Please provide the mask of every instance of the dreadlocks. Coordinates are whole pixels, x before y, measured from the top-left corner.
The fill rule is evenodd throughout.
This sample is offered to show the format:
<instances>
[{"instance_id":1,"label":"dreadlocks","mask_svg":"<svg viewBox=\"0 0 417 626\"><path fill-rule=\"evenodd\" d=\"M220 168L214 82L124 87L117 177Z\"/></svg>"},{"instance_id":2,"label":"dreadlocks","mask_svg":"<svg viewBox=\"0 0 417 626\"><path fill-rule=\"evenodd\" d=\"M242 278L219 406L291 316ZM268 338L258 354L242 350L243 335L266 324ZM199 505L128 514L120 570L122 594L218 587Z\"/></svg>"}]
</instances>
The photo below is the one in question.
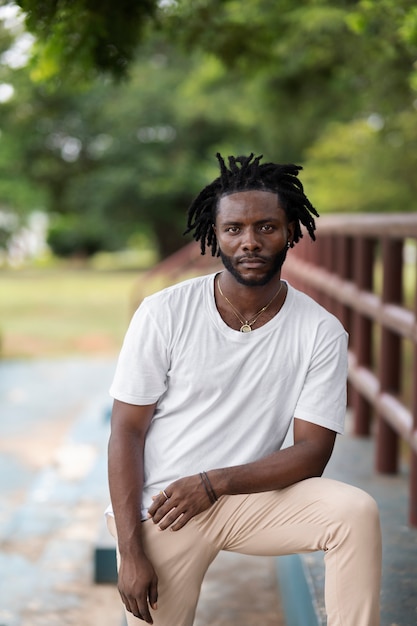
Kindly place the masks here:
<instances>
[{"instance_id":1,"label":"dreadlocks","mask_svg":"<svg viewBox=\"0 0 417 626\"><path fill-rule=\"evenodd\" d=\"M210 247L212 256L218 254L217 240L213 226L219 199L224 195L251 190L261 190L268 191L278 194L280 204L286 213L289 222L295 222L295 229L292 246L302 238L301 223L305 226L312 240L315 240L315 221L312 215L319 216L317 212L304 193L303 186L298 177L298 173L303 167L292 164L283 165L271 163L260 164L263 155L254 158L254 153L247 157L228 157L229 169L226 165L221 155L217 153L217 158L220 165L220 176L202 190L189 207L186 234L193 231L193 237L196 241L200 241L201 249L201 254L205 255L206 247Z\"/></svg>"}]
</instances>

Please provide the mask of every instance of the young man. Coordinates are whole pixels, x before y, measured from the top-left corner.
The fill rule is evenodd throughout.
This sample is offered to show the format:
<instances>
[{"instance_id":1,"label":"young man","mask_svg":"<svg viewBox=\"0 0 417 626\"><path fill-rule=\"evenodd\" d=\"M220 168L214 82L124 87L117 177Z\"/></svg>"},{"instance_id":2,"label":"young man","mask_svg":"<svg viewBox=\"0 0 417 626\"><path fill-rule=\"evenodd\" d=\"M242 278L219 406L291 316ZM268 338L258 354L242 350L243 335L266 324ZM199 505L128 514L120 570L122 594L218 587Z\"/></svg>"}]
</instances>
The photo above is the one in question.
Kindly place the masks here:
<instances>
[{"instance_id":1,"label":"young man","mask_svg":"<svg viewBox=\"0 0 417 626\"><path fill-rule=\"evenodd\" d=\"M219 154L220 176L203 190L189 209L188 229L201 244L202 254L208 245L213 255L220 254L225 269L219 273L186 281L146 298L132 320L124 341L111 390L114 400L109 451L109 479L112 504L108 517L109 529L117 539L119 552L119 589L130 626L145 622L161 626L192 626L203 575L220 549L259 555L276 555L323 550L326 566L326 607L329 626L378 626L381 555L379 519L375 502L360 489L320 477L332 453L336 433L342 433L346 402L347 335L338 320L305 295L279 278L287 250L299 241L303 224L314 241L316 211L305 196L296 165L260 164L261 157L229 157L228 168ZM281 449L289 428L293 435L293 445Z\"/></svg>"}]
</instances>

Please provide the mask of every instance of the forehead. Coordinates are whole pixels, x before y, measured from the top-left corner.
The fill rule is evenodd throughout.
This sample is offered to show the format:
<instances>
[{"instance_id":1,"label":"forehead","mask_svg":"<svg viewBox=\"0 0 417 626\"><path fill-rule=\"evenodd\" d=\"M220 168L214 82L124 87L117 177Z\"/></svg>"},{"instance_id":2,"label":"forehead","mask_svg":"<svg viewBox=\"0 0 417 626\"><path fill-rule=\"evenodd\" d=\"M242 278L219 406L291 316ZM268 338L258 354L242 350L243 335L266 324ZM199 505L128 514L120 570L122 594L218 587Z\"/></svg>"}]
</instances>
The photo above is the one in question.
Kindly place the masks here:
<instances>
[{"instance_id":1,"label":"forehead","mask_svg":"<svg viewBox=\"0 0 417 626\"><path fill-rule=\"evenodd\" d=\"M217 217L223 219L233 217L239 217L239 215L253 215L254 217L265 216L265 218L281 218L284 212L279 200L278 195L274 192L262 190L250 190L232 193L223 196L219 199L217 207Z\"/></svg>"}]
</instances>

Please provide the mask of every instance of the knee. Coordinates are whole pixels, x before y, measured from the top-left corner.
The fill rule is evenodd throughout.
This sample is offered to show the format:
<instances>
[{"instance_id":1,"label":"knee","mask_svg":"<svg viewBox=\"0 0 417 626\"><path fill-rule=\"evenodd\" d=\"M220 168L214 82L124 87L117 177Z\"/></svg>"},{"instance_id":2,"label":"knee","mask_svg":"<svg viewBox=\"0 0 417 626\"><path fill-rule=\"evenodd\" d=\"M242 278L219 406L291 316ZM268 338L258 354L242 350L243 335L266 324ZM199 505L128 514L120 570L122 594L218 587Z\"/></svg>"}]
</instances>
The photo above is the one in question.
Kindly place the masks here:
<instances>
[{"instance_id":1,"label":"knee","mask_svg":"<svg viewBox=\"0 0 417 626\"><path fill-rule=\"evenodd\" d=\"M353 501L354 505L354 509L352 512L353 518L362 526L367 525L371 528L379 528L379 510L376 501L367 493L359 489L358 489Z\"/></svg>"},{"instance_id":2,"label":"knee","mask_svg":"<svg viewBox=\"0 0 417 626\"><path fill-rule=\"evenodd\" d=\"M377 538L380 534L380 523L378 506L374 498L364 491L353 486L345 485L339 501L339 506L335 508L340 522L345 528L348 527L352 533L356 530L364 537L372 537Z\"/></svg>"}]
</instances>

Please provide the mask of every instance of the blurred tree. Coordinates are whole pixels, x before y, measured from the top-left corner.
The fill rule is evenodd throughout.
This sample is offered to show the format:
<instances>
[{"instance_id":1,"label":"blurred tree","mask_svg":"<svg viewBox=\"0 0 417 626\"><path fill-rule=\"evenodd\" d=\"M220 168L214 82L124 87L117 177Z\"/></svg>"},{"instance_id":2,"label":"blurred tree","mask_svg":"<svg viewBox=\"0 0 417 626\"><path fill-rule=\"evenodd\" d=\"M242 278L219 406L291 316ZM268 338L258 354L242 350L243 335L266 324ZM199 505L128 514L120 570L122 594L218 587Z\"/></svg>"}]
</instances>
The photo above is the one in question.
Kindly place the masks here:
<instances>
[{"instance_id":1,"label":"blurred tree","mask_svg":"<svg viewBox=\"0 0 417 626\"><path fill-rule=\"evenodd\" d=\"M117 78L125 77L129 66L132 62L146 24L155 16L158 4L156 0L120 0L116 3L109 0L59 0L15 0L25 13L27 29L38 38L34 51L34 79L49 80L70 75L72 80L84 81L93 78L96 72L106 72Z\"/></svg>"},{"instance_id":2,"label":"blurred tree","mask_svg":"<svg viewBox=\"0 0 417 626\"><path fill-rule=\"evenodd\" d=\"M0 203L9 197L16 206L43 201L55 218L53 237L61 249L83 244L84 248L120 246L137 230L148 233L164 256L181 245L185 210L192 196L217 173L214 153L264 153L269 160L304 162L308 191L319 210L414 210L416 153L417 13L414 0L278 0L254 0L248 4L230 0L124 1L122 5L94 4L94 0L52 1L21 0L30 30L36 34L34 77L40 82L31 85L25 68L15 70L0 64L0 78L14 87L15 97L1 105ZM121 34L125 22L130 20L124 48ZM114 82L109 77L129 76L129 81ZM0 46L10 46L9 34L2 43L0 30Z\"/></svg>"},{"instance_id":3,"label":"blurred tree","mask_svg":"<svg viewBox=\"0 0 417 626\"><path fill-rule=\"evenodd\" d=\"M223 61L232 73L244 73L246 79L254 74L264 78L262 96L268 98L259 105L270 112L269 118L276 125L285 123L291 151L295 143L298 153L315 140L331 120L350 121L354 116L376 113L387 115L401 111L415 100L417 85L417 8L414 0L302 0L296 3L286 0L272 3L268 0L257 0L243 4L234 0L200 0L196 2L179 0L167 10L166 26L171 38L187 49L199 47L214 54Z\"/></svg>"},{"instance_id":4,"label":"blurred tree","mask_svg":"<svg viewBox=\"0 0 417 626\"><path fill-rule=\"evenodd\" d=\"M416 202L417 134L416 111L411 109L391 117L387 122L381 116L374 114L365 119L357 119L347 123L338 123L330 124L327 129L306 153L306 165L303 181L315 198L315 202L322 212L344 211L379 212L416 212Z\"/></svg>"},{"instance_id":5,"label":"blurred tree","mask_svg":"<svg viewBox=\"0 0 417 626\"><path fill-rule=\"evenodd\" d=\"M240 107L244 83L234 85L235 100L230 98L230 78L220 63L198 54L184 56L155 35L143 48L132 70L131 80L117 85L103 78L92 83L89 89L73 92L66 86L51 92L45 85L28 83L23 71L9 73L15 84L15 95L4 110L7 115L7 124L0 121L3 142L15 147L15 154L8 152L8 168L29 182L38 191L52 217L51 245L59 254L92 253L100 246L104 249L120 248L135 231L145 232L153 240L161 255L165 256L182 245L186 209L191 199L209 177L217 175L215 152L223 146L239 145L244 152L258 134L257 118ZM18 185L14 184L15 202Z\"/></svg>"},{"instance_id":6,"label":"blurred tree","mask_svg":"<svg viewBox=\"0 0 417 626\"><path fill-rule=\"evenodd\" d=\"M77 98L78 112L90 134L87 139L79 132L72 132L72 137L79 139L79 154L72 167L80 168L80 174L71 178L65 190L61 187L60 210L95 220L97 224L106 223L114 241L116 233L125 240L137 230L148 233L163 257L183 245L186 209L192 198L207 180L207 169L213 177L217 175L215 154L221 145L234 143L234 138L240 134L239 144L251 144L251 135L255 135L257 126L242 122L242 116L236 119L234 102L226 102L226 85L228 78L222 69L210 71L210 62L197 55L180 55L170 46L154 37L142 51L131 73L131 80L121 85L114 85L104 81ZM210 92L209 98L204 98L204 92ZM199 79L197 90L194 78ZM49 164L45 170L51 171ZM205 70L208 75L204 81Z\"/></svg>"},{"instance_id":7,"label":"blurred tree","mask_svg":"<svg viewBox=\"0 0 417 626\"><path fill-rule=\"evenodd\" d=\"M14 100L17 82L22 83L22 78L17 70L12 72L6 61L6 55L14 46L16 35L12 30L4 27L4 20L0 20L0 250L4 251L13 237L22 227L26 221L28 211L43 206L45 197L43 193L26 175L23 164L20 138L12 121L15 115L16 104Z\"/></svg>"}]
</instances>

